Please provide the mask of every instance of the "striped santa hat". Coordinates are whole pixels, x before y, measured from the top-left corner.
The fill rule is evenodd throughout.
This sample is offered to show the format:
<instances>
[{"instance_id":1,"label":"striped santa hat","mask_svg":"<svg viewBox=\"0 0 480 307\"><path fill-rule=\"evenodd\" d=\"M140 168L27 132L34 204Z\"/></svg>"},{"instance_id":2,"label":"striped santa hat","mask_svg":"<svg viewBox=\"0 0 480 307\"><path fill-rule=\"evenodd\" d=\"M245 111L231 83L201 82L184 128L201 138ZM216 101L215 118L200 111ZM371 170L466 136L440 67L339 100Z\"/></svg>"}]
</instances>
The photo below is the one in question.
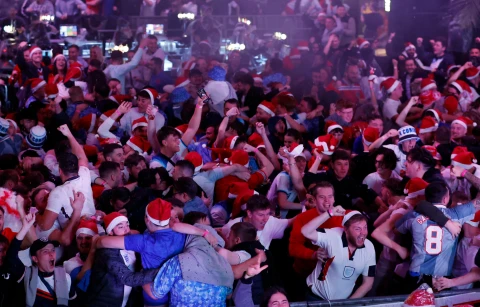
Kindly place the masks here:
<instances>
[{"instance_id":1,"label":"striped santa hat","mask_svg":"<svg viewBox=\"0 0 480 307\"><path fill-rule=\"evenodd\" d=\"M82 218L79 223L76 230L75 236L77 237L81 234L83 234L91 236L98 234L98 228L95 220Z\"/></svg>"},{"instance_id":2,"label":"striped santa hat","mask_svg":"<svg viewBox=\"0 0 480 307\"><path fill-rule=\"evenodd\" d=\"M164 227L168 225L170 220L171 214L171 210L172 206L171 203L160 198L157 198L148 204L146 210L146 215L149 221L153 224L157 226Z\"/></svg>"}]
</instances>

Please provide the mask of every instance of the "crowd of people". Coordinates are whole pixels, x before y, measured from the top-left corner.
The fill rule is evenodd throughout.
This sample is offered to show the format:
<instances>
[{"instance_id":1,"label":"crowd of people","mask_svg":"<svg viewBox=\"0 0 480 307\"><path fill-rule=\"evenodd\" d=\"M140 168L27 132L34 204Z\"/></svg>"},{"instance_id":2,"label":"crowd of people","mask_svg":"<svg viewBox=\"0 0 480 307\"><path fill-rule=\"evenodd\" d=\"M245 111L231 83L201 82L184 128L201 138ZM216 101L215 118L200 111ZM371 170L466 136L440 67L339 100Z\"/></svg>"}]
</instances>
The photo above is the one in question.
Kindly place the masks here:
<instances>
[{"instance_id":1,"label":"crowd of people","mask_svg":"<svg viewBox=\"0 0 480 307\"><path fill-rule=\"evenodd\" d=\"M390 34L386 46L389 62L377 61L374 51L376 42L356 36L356 30L346 31L351 24L342 4L336 6L337 17L325 17L325 30L308 41L300 41L283 60L274 54L260 73L250 69L242 51L232 51L226 59L216 56L190 58L176 77L163 70L165 55L154 35L138 40L138 48L125 54L114 50L106 60L100 47L91 48L89 59L82 58L76 45L68 46L68 57L59 46L53 47L51 59L43 56L41 47L21 42L16 48L15 67L9 79L0 81L9 90L12 109L3 100L0 115L0 306L255 306L285 306L294 301L324 301L407 294L425 282L437 290L471 288L480 278L479 230L480 148L480 49L474 44L462 63L448 53L445 38L418 39L395 51L395 33Z\"/></svg>"}]
</instances>

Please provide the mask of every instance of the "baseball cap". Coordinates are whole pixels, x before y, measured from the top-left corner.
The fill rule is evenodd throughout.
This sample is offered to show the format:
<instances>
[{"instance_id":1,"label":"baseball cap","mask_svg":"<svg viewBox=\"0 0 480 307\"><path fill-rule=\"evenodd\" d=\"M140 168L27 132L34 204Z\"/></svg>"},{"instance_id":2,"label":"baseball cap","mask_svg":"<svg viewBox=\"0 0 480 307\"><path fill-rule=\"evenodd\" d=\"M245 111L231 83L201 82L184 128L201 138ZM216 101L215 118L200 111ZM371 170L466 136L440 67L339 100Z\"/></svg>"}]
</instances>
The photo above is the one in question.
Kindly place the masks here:
<instances>
[{"instance_id":1,"label":"baseball cap","mask_svg":"<svg viewBox=\"0 0 480 307\"><path fill-rule=\"evenodd\" d=\"M35 240L31 246L30 249L30 256L32 256L36 255L36 252L45 247L49 244L51 244L55 247L61 246L59 245L61 244L57 241L48 240L48 238L40 238L36 240Z\"/></svg>"}]
</instances>

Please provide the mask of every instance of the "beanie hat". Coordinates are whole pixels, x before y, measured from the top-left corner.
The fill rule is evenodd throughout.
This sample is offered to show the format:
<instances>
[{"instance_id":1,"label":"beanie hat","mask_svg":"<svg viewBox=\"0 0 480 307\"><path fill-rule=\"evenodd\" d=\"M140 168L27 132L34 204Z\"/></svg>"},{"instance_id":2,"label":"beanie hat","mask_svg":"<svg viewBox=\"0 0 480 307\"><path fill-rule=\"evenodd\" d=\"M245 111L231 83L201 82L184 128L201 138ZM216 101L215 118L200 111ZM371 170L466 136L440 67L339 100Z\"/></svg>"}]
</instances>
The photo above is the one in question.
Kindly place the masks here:
<instances>
[{"instance_id":1,"label":"beanie hat","mask_svg":"<svg viewBox=\"0 0 480 307\"><path fill-rule=\"evenodd\" d=\"M75 235L76 237L80 235L80 234L84 234L92 236L98 234L98 228L96 223L95 220L91 219L86 219L82 218L79 223L77 227Z\"/></svg>"},{"instance_id":2,"label":"beanie hat","mask_svg":"<svg viewBox=\"0 0 480 307\"><path fill-rule=\"evenodd\" d=\"M215 66L208 72L208 76L211 80L218 81L225 81L226 79L226 74L227 72L220 66Z\"/></svg>"},{"instance_id":3,"label":"beanie hat","mask_svg":"<svg viewBox=\"0 0 480 307\"><path fill-rule=\"evenodd\" d=\"M445 100L444 101L444 107L447 111L448 114L452 115L457 111L459 102L458 103L458 99L454 96L447 96Z\"/></svg>"},{"instance_id":4,"label":"beanie hat","mask_svg":"<svg viewBox=\"0 0 480 307\"><path fill-rule=\"evenodd\" d=\"M191 96L188 92L184 87L178 87L174 89L170 95L171 95L171 102L174 103L179 103L187 101Z\"/></svg>"},{"instance_id":5,"label":"beanie hat","mask_svg":"<svg viewBox=\"0 0 480 307\"><path fill-rule=\"evenodd\" d=\"M342 220L342 226L344 226L347 221L352 217L355 215L362 214L358 211L354 210L352 210L345 214Z\"/></svg>"},{"instance_id":6,"label":"beanie hat","mask_svg":"<svg viewBox=\"0 0 480 307\"><path fill-rule=\"evenodd\" d=\"M154 225L164 227L168 225L170 220L172 207L171 203L164 200L159 197L148 204L146 209L146 213L147 217Z\"/></svg>"},{"instance_id":7,"label":"beanie hat","mask_svg":"<svg viewBox=\"0 0 480 307\"><path fill-rule=\"evenodd\" d=\"M470 169L473 165L471 164L475 164L478 162L477 161L473 153L468 151L466 152L458 153L452 160L452 165L461 167L465 169Z\"/></svg>"},{"instance_id":8,"label":"beanie hat","mask_svg":"<svg viewBox=\"0 0 480 307\"><path fill-rule=\"evenodd\" d=\"M381 83L381 87L387 91L387 93L392 93L400 84L401 83L397 80L391 77L386 79Z\"/></svg>"},{"instance_id":9,"label":"beanie hat","mask_svg":"<svg viewBox=\"0 0 480 307\"><path fill-rule=\"evenodd\" d=\"M434 307L436 306L433 291L428 285L424 283L409 295L403 304L403 307Z\"/></svg>"},{"instance_id":10,"label":"beanie hat","mask_svg":"<svg viewBox=\"0 0 480 307\"><path fill-rule=\"evenodd\" d=\"M3 118L0 118L0 138L5 138L3 137L7 136L10 125L9 121Z\"/></svg>"},{"instance_id":11,"label":"beanie hat","mask_svg":"<svg viewBox=\"0 0 480 307\"><path fill-rule=\"evenodd\" d=\"M74 81L75 81L79 80L82 76L82 71L80 67L72 66L71 66L67 72L65 77L64 82L65 83L71 80Z\"/></svg>"},{"instance_id":12,"label":"beanie hat","mask_svg":"<svg viewBox=\"0 0 480 307\"><path fill-rule=\"evenodd\" d=\"M265 148L265 145L261 136L261 135L256 132L254 132L248 139L248 143L252 146L258 149L259 148Z\"/></svg>"},{"instance_id":13,"label":"beanie hat","mask_svg":"<svg viewBox=\"0 0 480 307\"><path fill-rule=\"evenodd\" d=\"M39 47L37 46L33 46L29 48L29 56L31 60L33 56L33 53L40 51L41 51L43 50Z\"/></svg>"},{"instance_id":14,"label":"beanie hat","mask_svg":"<svg viewBox=\"0 0 480 307\"><path fill-rule=\"evenodd\" d=\"M300 59L301 56L299 51L298 48L292 48L290 52L289 57L291 59Z\"/></svg>"},{"instance_id":15,"label":"beanie hat","mask_svg":"<svg viewBox=\"0 0 480 307\"><path fill-rule=\"evenodd\" d=\"M131 148L140 154L143 154L147 152L150 148L151 147L149 142L138 136L132 136L126 143L126 145L130 146Z\"/></svg>"},{"instance_id":16,"label":"beanie hat","mask_svg":"<svg viewBox=\"0 0 480 307\"><path fill-rule=\"evenodd\" d=\"M259 104L257 108L259 108L267 113L272 116L275 116L275 107L271 102L267 101L264 101L260 104Z\"/></svg>"},{"instance_id":17,"label":"beanie hat","mask_svg":"<svg viewBox=\"0 0 480 307\"><path fill-rule=\"evenodd\" d=\"M109 96L109 99L117 103L117 104L121 104L124 101L131 100L134 98L130 95L126 95L118 94L117 95Z\"/></svg>"},{"instance_id":18,"label":"beanie hat","mask_svg":"<svg viewBox=\"0 0 480 307\"><path fill-rule=\"evenodd\" d=\"M358 37L356 41L357 43L358 48L361 49L369 45L370 45L369 41L368 41L363 38Z\"/></svg>"},{"instance_id":19,"label":"beanie hat","mask_svg":"<svg viewBox=\"0 0 480 307\"><path fill-rule=\"evenodd\" d=\"M466 70L466 77L468 80L472 80L479 76L480 70L476 67L471 67Z\"/></svg>"},{"instance_id":20,"label":"beanie hat","mask_svg":"<svg viewBox=\"0 0 480 307\"><path fill-rule=\"evenodd\" d=\"M175 82L175 88L182 87L183 87L189 84L190 82L190 81L187 77L183 76L181 76L177 78Z\"/></svg>"},{"instance_id":21,"label":"beanie hat","mask_svg":"<svg viewBox=\"0 0 480 307\"><path fill-rule=\"evenodd\" d=\"M26 139L28 145L33 149L40 149L43 145L46 139L46 129L43 127L38 125L31 128L31 129Z\"/></svg>"},{"instance_id":22,"label":"beanie hat","mask_svg":"<svg viewBox=\"0 0 480 307\"><path fill-rule=\"evenodd\" d=\"M265 86L267 86L273 83L281 83L282 85L286 85L287 81L286 77L282 74L280 73L276 73L266 76L263 80L264 87Z\"/></svg>"},{"instance_id":23,"label":"beanie hat","mask_svg":"<svg viewBox=\"0 0 480 307\"><path fill-rule=\"evenodd\" d=\"M439 92L435 89L429 89L431 90L422 91L419 98L420 98L420 102L425 106L427 107L442 97L440 92Z\"/></svg>"},{"instance_id":24,"label":"beanie hat","mask_svg":"<svg viewBox=\"0 0 480 307\"><path fill-rule=\"evenodd\" d=\"M468 152L468 151L467 147L463 146L456 146L453 150L451 155L451 159L452 159L457 155L461 153Z\"/></svg>"},{"instance_id":25,"label":"beanie hat","mask_svg":"<svg viewBox=\"0 0 480 307\"><path fill-rule=\"evenodd\" d=\"M338 146L339 145L339 141L331 134L326 134L328 135L320 136L315 139L314 143L310 143L311 147L314 148L318 149L321 153L328 155L332 155L334 151Z\"/></svg>"},{"instance_id":26,"label":"beanie hat","mask_svg":"<svg viewBox=\"0 0 480 307\"><path fill-rule=\"evenodd\" d=\"M184 158L186 160L190 162L194 165L195 169L194 168L195 173L199 173L203 166L203 160L201 156L198 152L192 151L193 152L189 152Z\"/></svg>"},{"instance_id":27,"label":"beanie hat","mask_svg":"<svg viewBox=\"0 0 480 307\"><path fill-rule=\"evenodd\" d=\"M378 128L368 127L363 131L362 138L365 145L370 146L375 140L379 138L380 134Z\"/></svg>"},{"instance_id":28,"label":"beanie hat","mask_svg":"<svg viewBox=\"0 0 480 307\"><path fill-rule=\"evenodd\" d=\"M123 215L117 212L112 212L104 217L103 220L105 225L106 233L109 234L119 223L124 222L128 222L128 218Z\"/></svg>"},{"instance_id":29,"label":"beanie hat","mask_svg":"<svg viewBox=\"0 0 480 307\"><path fill-rule=\"evenodd\" d=\"M149 95L151 103L152 104L154 104L155 101L159 96L158 92L154 89L150 88L146 88L141 91L142 93L143 91L145 92Z\"/></svg>"},{"instance_id":30,"label":"beanie hat","mask_svg":"<svg viewBox=\"0 0 480 307\"><path fill-rule=\"evenodd\" d=\"M229 136L224 142L224 148L227 149L233 150L236 144L235 144L237 140L240 137L236 136Z\"/></svg>"},{"instance_id":31,"label":"beanie hat","mask_svg":"<svg viewBox=\"0 0 480 307\"><path fill-rule=\"evenodd\" d=\"M333 121L328 121L325 124L326 129L327 127L327 133L329 133L336 129L340 129L340 130L344 131L343 127L341 126L337 123Z\"/></svg>"},{"instance_id":32,"label":"beanie hat","mask_svg":"<svg viewBox=\"0 0 480 307\"><path fill-rule=\"evenodd\" d=\"M463 126L466 130L467 129L469 125L470 126L476 127L477 125L477 123L473 121L469 118L461 116L453 121L452 120L452 124L459 124Z\"/></svg>"},{"instance_id":33,"label":"beanie hat","mask_svg":"<svg viewBox=\"0 0 480 307\"><path fill-rule=\"evenodd\" d=\"M418 140L419 138L414 127L407 125L409 126L400 127L402 128L398 129L399 140L398 144L400 144L404 142L404 141L411 140L413 139Z\"/></svg>"},{"instance_id":34,"label":"beanie hat","mask_svg":"<svg viewBox=\"0 0 480 307\"><path fill-rule=\"evenodd\" d=\"M27 85L30 85L31 91L33 93L34 93L47 84L43 79L37 78L32 78L27 81Z\"/></svg>"},{"instance_id":35,"label":"beanie hat","mask_svg":"<svg viewBox=\"0 0 480 307\"><path fill-rule=\"evenodd\" d=\"M309 45L308 41L303 40L305 41L300 41L298 44L297 49L301 51L309 51Z\"/></svg>"},{"instance_id":36,"label":"beanie hat","mask_svg":"<svg viewBox=\"0 0 480 307\"><path fill-rule=\"evenodd\" d=\"M78 119L77 123L79 128L84 129L89 133L93 131L95 126L96 121L96 117L97 117L95 113L91 113L89 114L84 116Z\"/></svg>"},{"instance_id":37,"label":"beanie hat","mask_svg":"<svg viewBox=\"0 0 480 307\"><path fill-rule=\"evenodd\" d=\"M420 125L419 133L421 134L425 133L432 132L436 131L438 128L438 124L433 117L427 116L423 118Z\"/></svg>"},{"instance_id":38,"label":"beanie hat","mask_svg":"<svg viewBox=\"0 0 480 307\"><path fill-rule=\"evenodd\" d=\"M143 116L138 118L132 122L132 126L131 130L132 132L138 127L147 127L148 125L147 119Z\"/></svg>"},{"instance_id":39,"label":"beanie hat","mask_svg":"<svg viewBox=\"0 0 480 307\"><path fill-rule=\"evenodd\" d=\"M239 164L244 166L247 167L249 166L249 157L247 152L243 150L234 150L231 155L230 159L229 160L231 165L235 164Z\"/></svg>"},{"instance_id":40,"label":"beanie hat","mask_svg":"<svg viewBox=\"0 0 480 307\"><path fill-rule=\"evenodd\" d=\"M183 135L187 130L189 126L188 124L183 124L181 125L180 125L176 127L175 126L175 130L177 130L183 137Z\"/></svg>"},{"instance_id":41,"label":"beanie hat","mask_svg":"<svg viewBox=\"0 0 480 307\"><path fill-rule=\"evenodd\" d=\"M442 158L438 152L435 146L427 145L422 146L422 148L423 148L430 152L434 159L437 160L442 160Z\"/></svg>"},{"instance_id":42,"label":"beanie hat","mask_svg":"<svg viewBox=\"0 0 480 307\"><path fill-rule=\"evenodd\" d=\"M436 89L437 87L437 86L434 80L429 78L423 78L421 82L421 92L426 91L432 89Z\"/></svg>"},{"instance_id":43,"label":"beanie hat","mask_svg":"<svg viewBox=\"0 0 480 307\"><path fill-rule=\"evenodd\" d=\"M47 98L52 99L56 98L58 94L58 88L56 84L48 83L46 86L45 91Z\"/></svg>"},{"instance_id":44,"label":"beanie hat","mask_svg":"<svg viewBox=\"0 0 480 307\"><path fill-rule=\"evenodd\" d=\"M406 198L408 199L418 197L416 196L424 195L425 193L425 189L428 185L428 183L422 179L420 178L411 178L407 183L404 190L404 193L407 194Z\"/></svg>"},{"instance_id":45,"label":"beanie hat","mask_svg":"<svg viewBox=\"0 0 480 307\"><path fill-rule=\"evenodd\" d=\"M410 42L406 42L405 45L405 49L403 50L407 51L412 49L415 50L416 50L416 49L415 45Z\"/></svg>"}]
</instances>

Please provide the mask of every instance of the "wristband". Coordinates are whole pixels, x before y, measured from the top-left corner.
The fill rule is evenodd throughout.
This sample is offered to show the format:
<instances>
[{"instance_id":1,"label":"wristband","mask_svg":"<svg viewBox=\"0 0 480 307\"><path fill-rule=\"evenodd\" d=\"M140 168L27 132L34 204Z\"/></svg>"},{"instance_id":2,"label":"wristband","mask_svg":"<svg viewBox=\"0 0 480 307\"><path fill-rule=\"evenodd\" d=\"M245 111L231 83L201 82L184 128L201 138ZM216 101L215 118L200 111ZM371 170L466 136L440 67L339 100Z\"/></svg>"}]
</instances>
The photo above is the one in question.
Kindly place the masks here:
<instances>
[{"instance_id":1,"label":"wristband","mask_svg":"<svg viewBox=\"0 0 480 307\"><path fill-rule=\"evenodd\" d=\"M207 230L206 229L202 235L202 237L204 237L210 232Z\"/></svg>"},{"instance_id":2,"label":"wristband","mask_svg":"<svg viewBox=\"0 0 480 307\"><path fill-rule=\"evenodd\" d=\"M462 171L461 176L462 177L466 176L464 175L468 172L466 169Z\"/></svg>"},{"instance_id":3,"label":"wristband","mask_svg":"<svg viewBox=\"0 0 480 307\"><path fill-rule=\"evenodd\" d=\"M203 108L203 106L197 105L196 104L196 108L201 109Z\"/></svg>"}]
</instances>

